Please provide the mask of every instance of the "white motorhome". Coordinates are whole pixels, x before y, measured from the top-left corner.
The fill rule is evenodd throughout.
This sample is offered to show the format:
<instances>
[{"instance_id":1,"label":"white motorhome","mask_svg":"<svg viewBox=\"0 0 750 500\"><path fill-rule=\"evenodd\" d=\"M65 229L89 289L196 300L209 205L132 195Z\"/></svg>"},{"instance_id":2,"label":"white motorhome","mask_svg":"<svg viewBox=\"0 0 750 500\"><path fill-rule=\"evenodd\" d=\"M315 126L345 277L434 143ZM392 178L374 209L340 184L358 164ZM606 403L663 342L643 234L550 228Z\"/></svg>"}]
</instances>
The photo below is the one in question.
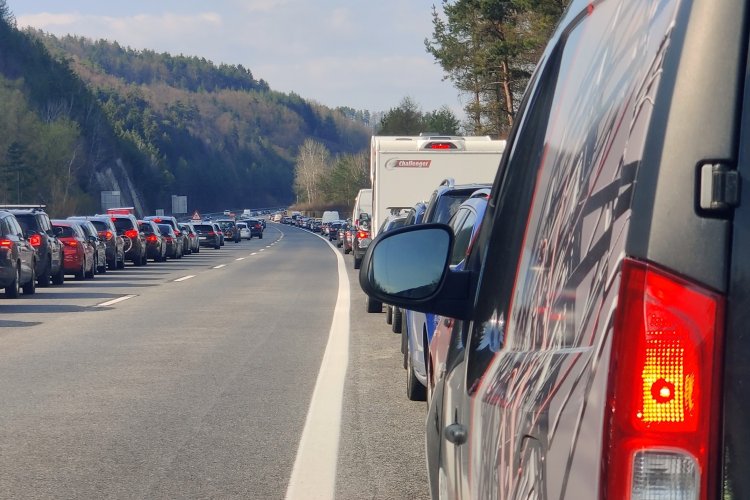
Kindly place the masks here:
<instances>
[{"instance_id":1,"label":"white motorhome","mask_svg":"<svg viewBox=\"0 0 750 500\"><path fill-rule=\"evenodd\" d=\"M373 136L371 143L371 157L370 174L372 186L372 219L371 228L373 239L383 221L391 211L412 207L418 202L428 199L435 188L446 178L453 178L456 184L483 183L493 183L506 142L485 136Z\"/></svg>"}]
</instances>

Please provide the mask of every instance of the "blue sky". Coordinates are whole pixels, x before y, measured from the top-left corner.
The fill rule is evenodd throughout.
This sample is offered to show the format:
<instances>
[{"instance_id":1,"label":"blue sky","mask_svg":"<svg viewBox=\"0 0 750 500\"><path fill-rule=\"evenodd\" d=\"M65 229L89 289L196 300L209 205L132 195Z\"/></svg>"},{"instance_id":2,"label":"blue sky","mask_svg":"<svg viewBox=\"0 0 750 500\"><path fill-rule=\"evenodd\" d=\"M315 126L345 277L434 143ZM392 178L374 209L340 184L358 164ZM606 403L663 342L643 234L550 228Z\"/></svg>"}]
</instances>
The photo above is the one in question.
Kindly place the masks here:
<instances>
[{"instance_id":1,"label":"blue sky","mask_svg":"<svg viewBox=\"0 0 750 500\"><path fill-rule=\"evenodd\" d=\"M74 34L96 39L105 38L133 48L203 57L218 63L241 64L250 69L255 77L265 79L274 90L292 92L329 106L348 106L375 111L385 111L398 105L404 96L409 96L427 112L447 104L459 116L463 116L461 100L449 81L444 81L442 69L424 49L424 39L432 35L432 0L216 0L212 2L189 0L133 0L114 2L95 0L6 0L20 27L32 26L57 35Z\"/></svg>"}]
</instances>

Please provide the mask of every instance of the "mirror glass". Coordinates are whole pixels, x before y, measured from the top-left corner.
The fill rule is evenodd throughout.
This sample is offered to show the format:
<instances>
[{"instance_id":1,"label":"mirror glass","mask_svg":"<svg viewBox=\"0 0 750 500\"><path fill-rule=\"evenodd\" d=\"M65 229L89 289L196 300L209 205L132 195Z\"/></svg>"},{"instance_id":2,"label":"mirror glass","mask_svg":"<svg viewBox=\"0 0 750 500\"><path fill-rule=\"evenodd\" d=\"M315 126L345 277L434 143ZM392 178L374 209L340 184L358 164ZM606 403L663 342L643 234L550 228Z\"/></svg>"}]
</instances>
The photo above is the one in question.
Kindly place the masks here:
<instances>
[{"instance_id":1,"label":"mirror glass","mask_svg":"<svg viewBox=\"0 0 750 500\"><path fill-rule=\"evenodd\" d=\"M372 253L370 269L370 281L372 285L387 294L410 299L425 299L436 292L447 265L450 247L450 235L445 229L434 229L412 231L387 237L378 242Z\"/></svg>"}]
</instances>

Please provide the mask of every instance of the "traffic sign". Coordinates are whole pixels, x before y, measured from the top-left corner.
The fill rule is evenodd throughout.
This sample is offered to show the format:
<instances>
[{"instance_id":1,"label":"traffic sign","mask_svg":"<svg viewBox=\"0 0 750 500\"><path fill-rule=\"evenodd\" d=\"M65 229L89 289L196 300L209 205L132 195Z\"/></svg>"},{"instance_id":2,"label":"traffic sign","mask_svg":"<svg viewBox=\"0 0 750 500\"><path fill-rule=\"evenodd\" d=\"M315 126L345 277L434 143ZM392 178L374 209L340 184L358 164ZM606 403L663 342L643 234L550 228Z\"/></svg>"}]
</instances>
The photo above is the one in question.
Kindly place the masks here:
<instances>
[{"instance_id":1,"label":"traffic sign","mask_svg":"<svg viewBox=\"0 0 750 500\"><path fill-rule=\"evenodd\" d=\"M192 216L190 220L199 221L202 219L198 211L196 210Z\"/></svg>"}]
</instances>

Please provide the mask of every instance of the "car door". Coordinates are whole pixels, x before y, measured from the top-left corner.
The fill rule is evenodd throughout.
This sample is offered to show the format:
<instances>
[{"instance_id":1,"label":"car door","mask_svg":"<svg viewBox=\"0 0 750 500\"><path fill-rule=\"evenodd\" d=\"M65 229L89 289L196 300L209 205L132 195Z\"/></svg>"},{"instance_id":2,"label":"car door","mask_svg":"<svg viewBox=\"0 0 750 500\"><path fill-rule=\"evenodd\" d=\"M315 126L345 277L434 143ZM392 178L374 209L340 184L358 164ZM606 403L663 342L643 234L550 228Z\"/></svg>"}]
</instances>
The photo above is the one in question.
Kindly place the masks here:
<instances>
[{"instance_id":1,"label":"car door","mask_svg":"<svg viewBox=\"0 0 750 500\"><path fill-rule=\"evenodd\" d=\"M23 231L15 217L7 217L4 221L8 227L3 229L7 232L9 239L13 240L18 250L21 264L21 283L25 283L34 272L35 262L35 250L28 239L23 236Z\"/></svg>"}]
</instances>

